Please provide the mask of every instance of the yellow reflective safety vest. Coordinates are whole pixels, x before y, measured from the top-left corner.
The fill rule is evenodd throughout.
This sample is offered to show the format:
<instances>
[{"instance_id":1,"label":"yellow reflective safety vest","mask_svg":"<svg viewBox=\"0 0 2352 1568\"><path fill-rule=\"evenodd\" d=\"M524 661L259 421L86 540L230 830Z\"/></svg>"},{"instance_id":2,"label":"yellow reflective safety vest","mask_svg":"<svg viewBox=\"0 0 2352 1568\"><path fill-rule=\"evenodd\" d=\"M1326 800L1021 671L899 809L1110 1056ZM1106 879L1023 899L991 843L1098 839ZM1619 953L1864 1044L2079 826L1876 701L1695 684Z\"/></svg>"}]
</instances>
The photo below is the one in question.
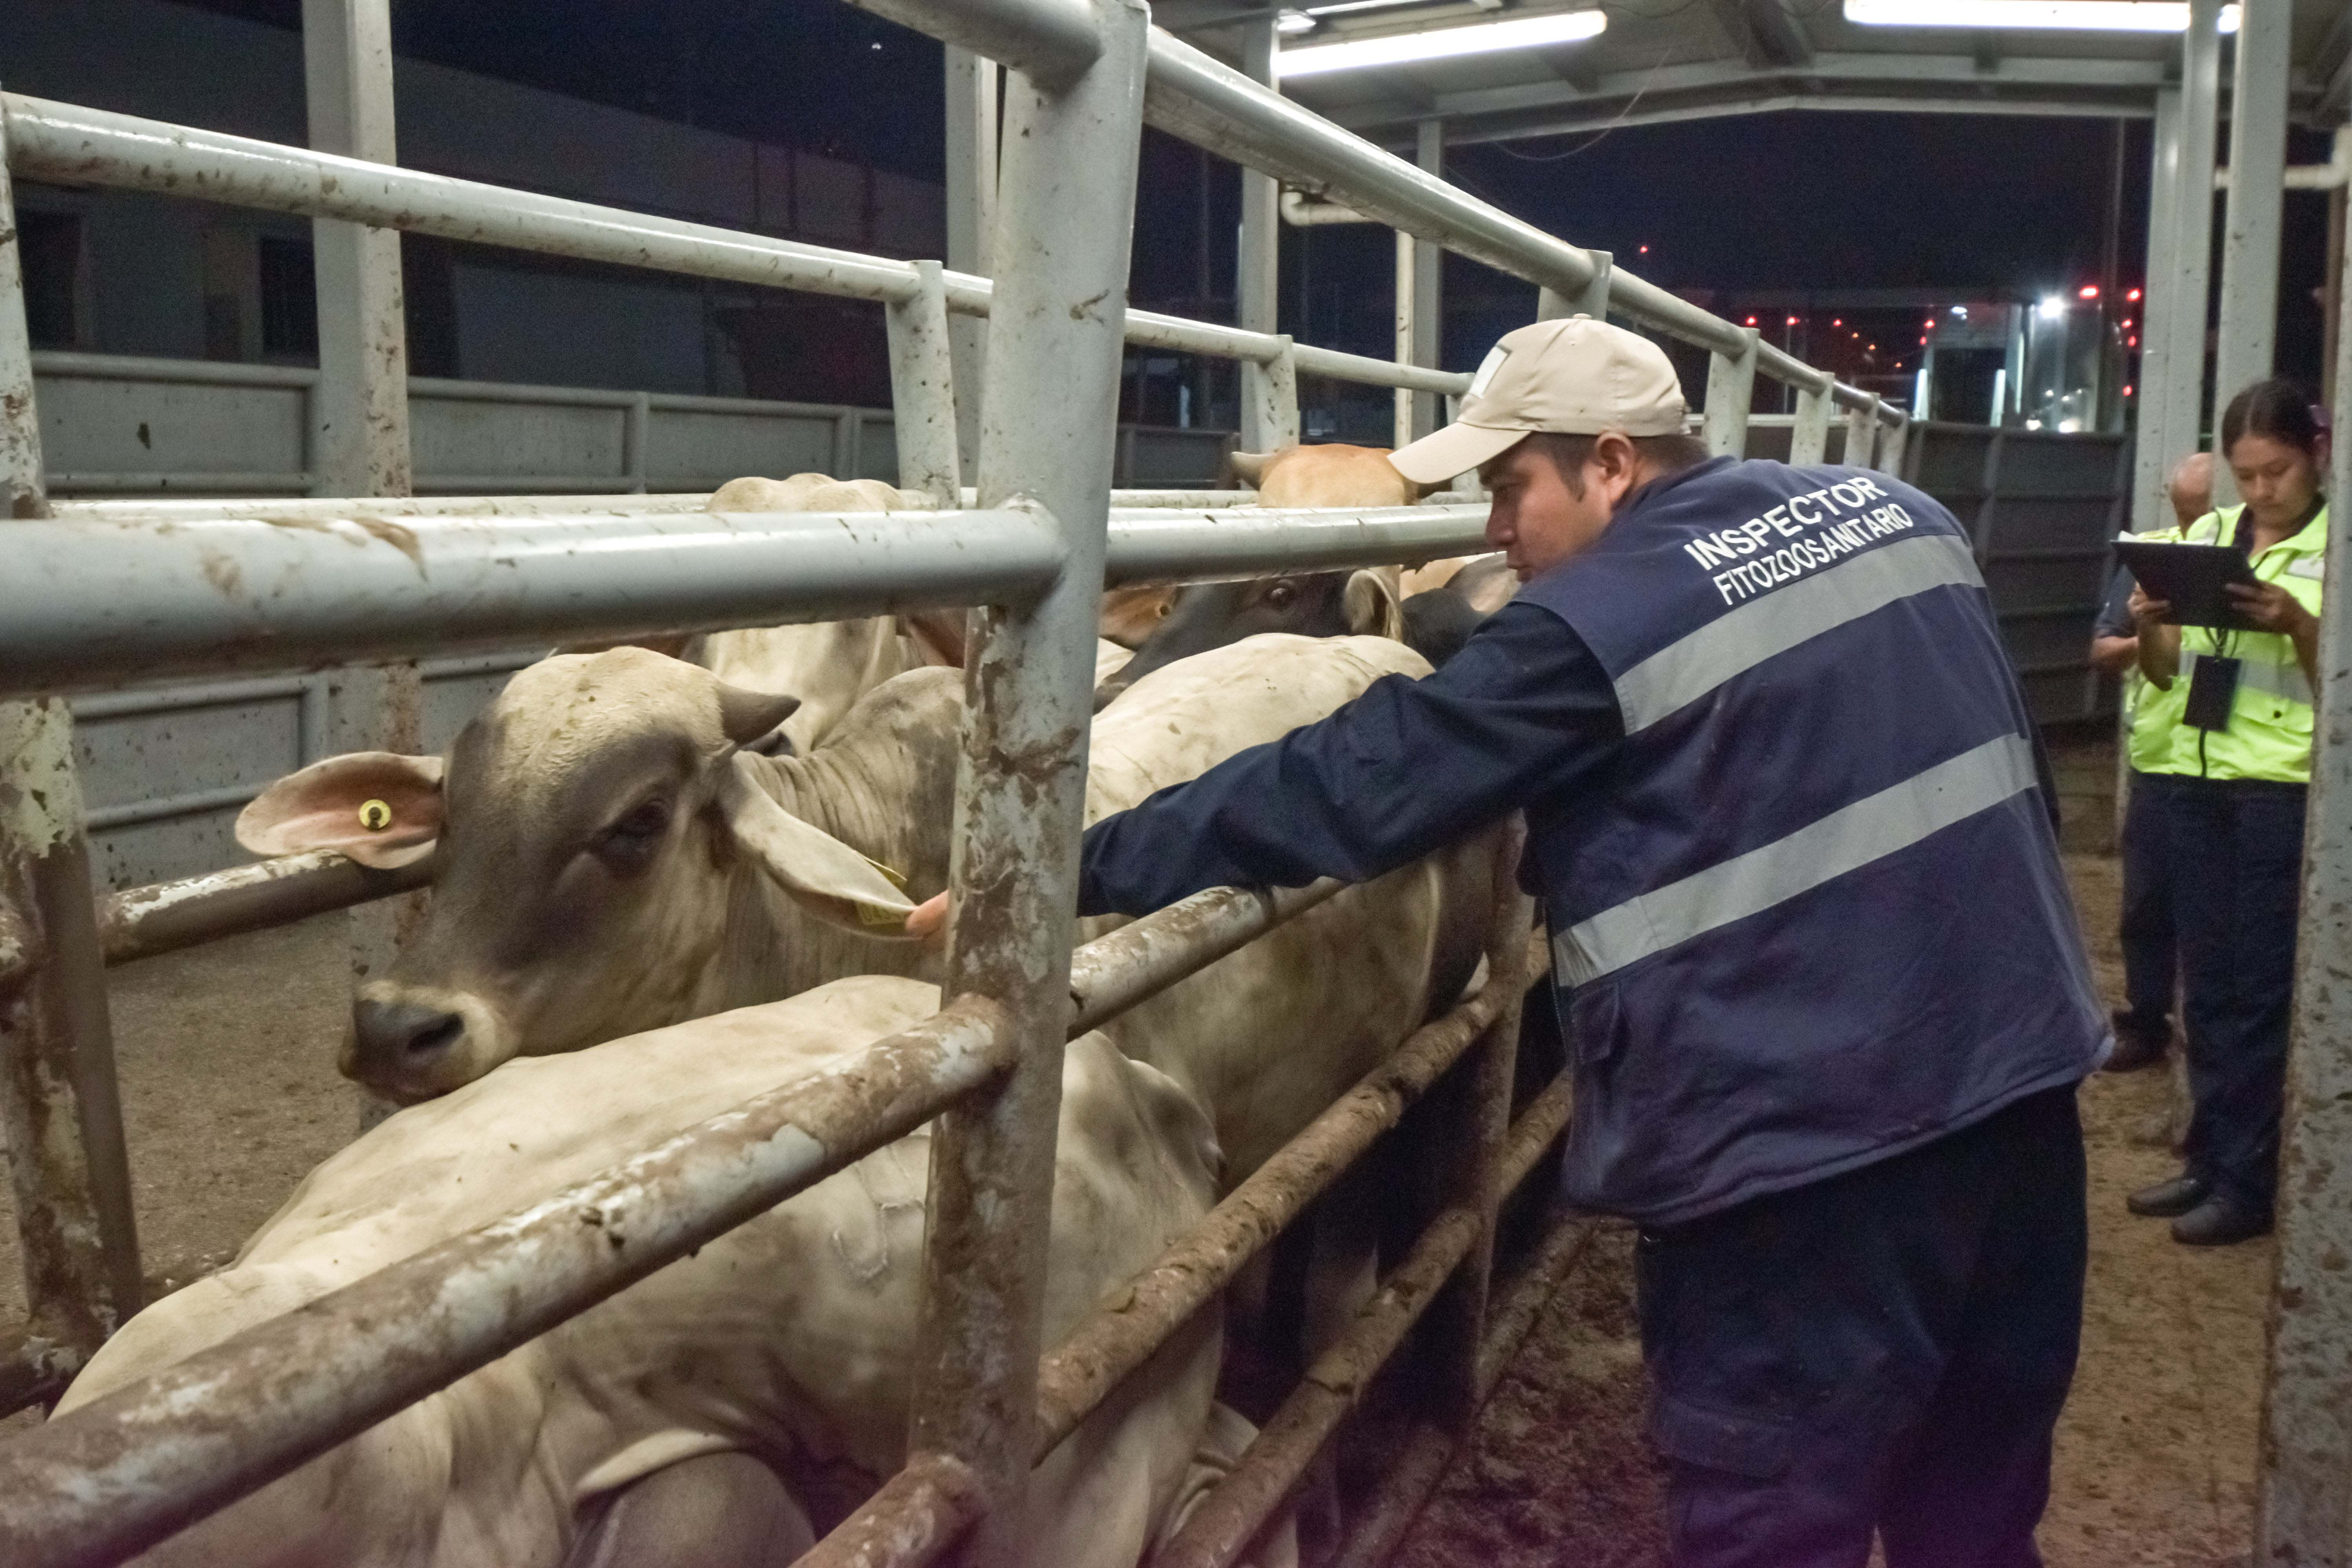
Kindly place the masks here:
<instances>
[{"instance_id":1,"label":"yellow reflective safety vest","mask_svg":"<svg viewBox=\"0 0 2352 1568\"><path fill-rule=\"evenodd\" d=\"M2139 773L2173 773L2183 770L2174 742L2186 702L2187 683L2177 679L2168 689L2160 689L2147 679L2135 661L2124 674L2123 697L2129 718L2127 756L2130 768ZM2153 531L2137 537L2158 540L2184 540L2186 531L2179 526Z\"/></svg>"},{"instance_id":2,"label":"yellow reflective safety vest","mask_svg":"<svg viewBox=\"0 0 2352 1568\"><path fill-rule=\"evenodd\" d=\"M2307 784L2311 777L2315 697L2289 637L2282 634L2184 626L2181 629L2181 667L2171 689L2184 704L2197 658L2221 656L2238 658L2242 664L2229 724L2223 731L2201 731L2174 720L2170 766L2163 771L2220 780L2252 780ZM2326 506L2298 532L2252 556L2257 578L2284 587L2315 616L2319 613L2329 513ZM2192 543L2226 543L2234 538L2242 505L2207 514L2191 524L2183 536Z\"/></svg>"}]
</instances>

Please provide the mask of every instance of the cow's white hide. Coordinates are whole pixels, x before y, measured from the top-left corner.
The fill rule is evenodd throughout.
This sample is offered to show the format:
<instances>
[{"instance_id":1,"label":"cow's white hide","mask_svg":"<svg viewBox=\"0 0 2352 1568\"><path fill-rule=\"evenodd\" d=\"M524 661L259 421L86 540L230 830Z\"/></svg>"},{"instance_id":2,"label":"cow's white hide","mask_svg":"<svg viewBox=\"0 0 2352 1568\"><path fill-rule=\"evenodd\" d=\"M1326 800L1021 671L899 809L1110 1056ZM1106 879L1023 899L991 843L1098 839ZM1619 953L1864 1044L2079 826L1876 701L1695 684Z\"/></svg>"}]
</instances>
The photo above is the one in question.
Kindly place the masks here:
<instances>
[{"instance_id":1,"label":"cow's white hide","mask_svg":"<svg viewBox=\"0 0 2352 1568\"><path fill-rule=\"evenodd\" d=\"M781 1476L821 1531L903 1460L929 1156L928 1129L892 1144L393 1417L152 1552L143 1563L273 1568L334 1563L378 1568L536 1568L562 1563L589 1509L601 1499L680 1459L734 1449L757 1456ZM909 980L869 976L553 1058L517 1060L453 1095L400 1112L317 1168L228 1268L153 1304L100 1351L59 1405L67 1411L205 1346L603 1170L621 1157L779 1085L822 1070L936 1009L936 989ZM1218 1157L1205 1119L1176 1086L1090 1035L1071 1045L1065 1067L1045 1319L1049 1345L1210 1206ZM1234 1445L1230 1416L1210 1421L1219 1330L1213 1312L1173 1340L1042 1467L1028 1534L1039 1564L1128 1568Z\"/></svg>"}]
</instances>

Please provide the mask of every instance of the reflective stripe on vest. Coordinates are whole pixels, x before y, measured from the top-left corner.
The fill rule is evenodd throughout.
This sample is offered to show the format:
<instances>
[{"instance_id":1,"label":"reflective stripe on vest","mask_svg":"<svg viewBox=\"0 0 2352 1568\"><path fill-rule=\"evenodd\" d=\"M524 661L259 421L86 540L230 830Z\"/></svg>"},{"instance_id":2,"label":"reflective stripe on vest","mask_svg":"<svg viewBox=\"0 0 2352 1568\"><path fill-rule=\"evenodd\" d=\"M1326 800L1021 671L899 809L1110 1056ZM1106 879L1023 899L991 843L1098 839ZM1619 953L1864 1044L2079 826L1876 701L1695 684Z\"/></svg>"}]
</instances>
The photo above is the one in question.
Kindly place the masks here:
<instances>
[{"instance_id":1,"label":"reflective stripe on vest","mask_svg":"<svg viewBox=\"0 0 2352 1568\"><path fill-rule=\"evenodd\" d=\"M2298 658L2283 665L2252 652L2233 656L2240 661L2239 689L2263 692L2281 700L2313 706L2316 698ZM2220 657L2184 649L2180 656L2180 671L2174 687L2179 690L2194 679L2196 664L2201 659Z\"/></svg>"},{"instance_id":2,"label":"reflective stripe on vest","mask_svg":"<svg viewBox=\"0 0 2352 1568\"><path fill-rule=\"evenodd\" d=\"M1980 579L1967 541L1938 533L1905 540L1867 552L1742 605L1667 646L1619 676L1614 682L1627 733L1643 730L1758 664L1901 599L1944 585L1980 586Z\"/></svg>"},{"instance_id":3,"label":"reflective stripe on vest","mask_svg":"<svg viewBox=\"0 0 2352 1568\"><path fill-rule=\"evenodd\" d=\"M2241 662L2228 727L2210 732L2181 725L2174 732L2168 772L2224 781L2240 779L2284 783L2309 782L2316 698L2290 637L2280 634L2186 626L2181 630L2180 671L2173 689L2185 693L2199 658L2228 656ZM2322 580L2319 573L2329 515L2325 505L2304 529L2252 557L2256 578L2282 588L2315 616L2321 610ZM2235 505L2201 517L2185 532L2200 542L2226 542L2235 535L2245 509Z\"/></svg>"},{"instance_id":4,"label":"reflective stripe on vest","mask_svg":"<svg viewBox=\"0 0 2352 1568\"><path fill-rule=\"evenodd\" d=\"M1920 841L2035 785L2036 776L2031 743L2022 736L2008 735L1994 739L1829 815L1775 841L1597 914L1554 936L1554 953L1561 982L1580 985L1698 935L1757 913Z\"/></svg>"}]
</instances>

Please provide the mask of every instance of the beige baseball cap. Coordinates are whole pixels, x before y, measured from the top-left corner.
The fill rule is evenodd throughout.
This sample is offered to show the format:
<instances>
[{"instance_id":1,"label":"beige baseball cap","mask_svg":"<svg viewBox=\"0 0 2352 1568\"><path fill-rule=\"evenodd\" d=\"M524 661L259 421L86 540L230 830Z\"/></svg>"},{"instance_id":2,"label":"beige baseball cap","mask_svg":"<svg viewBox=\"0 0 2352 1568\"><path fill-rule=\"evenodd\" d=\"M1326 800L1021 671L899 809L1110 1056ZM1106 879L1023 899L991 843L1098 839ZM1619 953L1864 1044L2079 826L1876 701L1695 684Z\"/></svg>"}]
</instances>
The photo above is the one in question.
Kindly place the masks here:
<instances>
[{"instance_id":1,"label":"beige baseball cap","mask_svg":"<svg viewBox=\"0 0 2352 1568\"><path fill-rule=\"evenodd\" d=\"M1643 337L1585 315L1539 321L1505 335L1482 363L1456 422L1392 453L1390 461L1408 479L1422 485L1438 485L1492 460L1530 433L1593 434L1613 429L1635 437L1675 434L1685 430L1686 407L1675 372L1663 350Z\"/></svg>"}]
</instances>

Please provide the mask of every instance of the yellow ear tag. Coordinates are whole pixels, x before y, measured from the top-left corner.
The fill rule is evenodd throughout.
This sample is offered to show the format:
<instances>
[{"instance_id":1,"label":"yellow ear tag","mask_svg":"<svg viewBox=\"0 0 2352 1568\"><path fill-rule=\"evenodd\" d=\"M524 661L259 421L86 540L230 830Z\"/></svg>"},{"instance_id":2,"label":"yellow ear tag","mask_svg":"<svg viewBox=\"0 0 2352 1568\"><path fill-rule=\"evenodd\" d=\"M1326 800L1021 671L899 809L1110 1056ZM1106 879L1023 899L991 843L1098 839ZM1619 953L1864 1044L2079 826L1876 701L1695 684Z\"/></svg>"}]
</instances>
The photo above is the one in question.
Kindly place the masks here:
<instances>
[{"instance_id":1,"label":"yellow ear tag","mask_svg":"<svg viewBox=\"0 0 2352 1568\"><path fill-rule=\"evenodd\" d=\"M883 928L902 927L906 916L901 912L860 902L856 906L860 923L867 927ZM869 857L860 857L902 894L907 890L907 879L895 869Z\"/></svg>"},{"instance_id":2,"label":"yellow ear tag","mask_svg":"<svg viewBox=\"0 0 2352 1568\"><path fill-rule=\"evenodd\" d=\"M372 832L381 832L392 825L394 814L387 803L380 799L369 799L359 807L358 816L361 826Z\"/></svg>"}]
</instances>

